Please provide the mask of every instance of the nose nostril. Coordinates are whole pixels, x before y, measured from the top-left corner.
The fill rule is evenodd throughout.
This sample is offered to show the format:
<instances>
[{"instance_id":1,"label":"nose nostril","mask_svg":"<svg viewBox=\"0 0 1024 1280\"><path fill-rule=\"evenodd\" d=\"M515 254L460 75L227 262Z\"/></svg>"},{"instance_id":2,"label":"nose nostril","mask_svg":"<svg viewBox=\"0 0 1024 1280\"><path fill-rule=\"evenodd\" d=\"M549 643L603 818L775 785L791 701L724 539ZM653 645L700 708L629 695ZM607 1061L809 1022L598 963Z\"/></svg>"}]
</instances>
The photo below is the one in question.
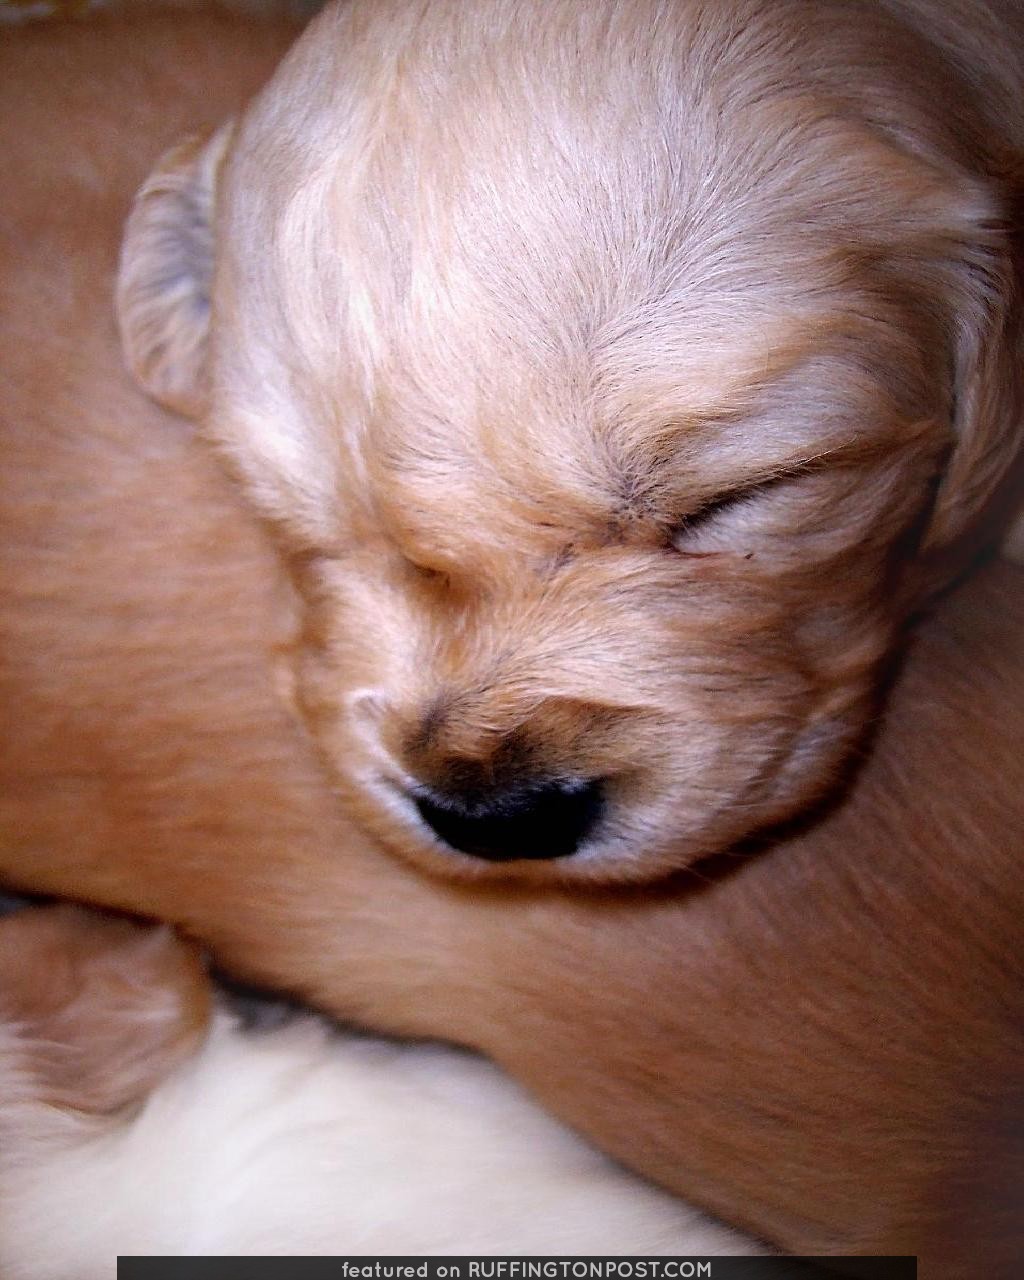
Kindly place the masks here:
<instances>
[{"instance_id":1,"label":"nose nostril","mask_svg":"<svg viewBox=\"0 0 1024 1280\"><path fill-rule=\"evenodd\" d=\"M550 860L573 855L599 821L604 805L603 787L599 780L540 784L487 793L454 793L423 791L414 797L420 815L440 839L458 851L491 861Z\"/></svg>"}]
</instances>

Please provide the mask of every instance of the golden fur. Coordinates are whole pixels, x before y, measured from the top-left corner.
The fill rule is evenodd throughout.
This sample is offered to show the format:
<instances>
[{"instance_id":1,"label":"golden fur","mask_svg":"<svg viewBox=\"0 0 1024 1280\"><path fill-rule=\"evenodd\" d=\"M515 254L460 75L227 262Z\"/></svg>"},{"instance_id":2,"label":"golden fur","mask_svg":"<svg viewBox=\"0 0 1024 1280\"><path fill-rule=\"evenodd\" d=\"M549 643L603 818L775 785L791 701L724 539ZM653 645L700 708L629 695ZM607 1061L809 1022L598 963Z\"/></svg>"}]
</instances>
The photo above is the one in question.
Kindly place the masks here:
<instances>
[{"instance_id":1,"label":"golden fur","mask_svg":"<svg viewBox=\"0 0 1024 1280\"><path fill-rule=\"evenodd\" d=\"M1017 237L1017 158L1024 148L1024 32L1019 15L978 2L936 24L929 6L786 1L494 0L475 5L358 1L331 5L308 29L268 87L238 121L169 154L143 187L127 230L118 300L129 363L155 396L201 419L289 556L303 604L294 657L295 698L353 814L382 843L440 873L596 881L651 879L801 811L833 783L875 709L880 669L905 621L1007 476L1024 435ZM1004 58L973 43L985 21Z\"/></svg>"},{"instance_id":2,"label":"golden fur","mask_svg":"<svg viewBox=\"0 0 1024 1280\"><path fill-rule=\"evenodd\" d=\"M175 939L167 927L144 929L124 919L106 918L68 904L6 916L0 923L0 1023L2 1030L3 1109L14 1109L28 1097L51 1108L89 1114L110 1114L142 1100L171 1071L199 1049L209 1014L209 980L196 950Z\"/></svg>"},{"instance_id":3,"label":"golden fur","mask_svg":"<svg viewBox=\"0 0 1024 1280\"><path fill-rule=\"evenodd\" d=\"M273 670L291 590L279 573L279 556L202 454L186 425L146 402L122 372L109 310L123 212L156 153L190 130L215 125L261 82L289 37L284 32L186 20L11 35L0 48L0 135L10 177L0 198L4 466L0 471L0 875L10 886L97 901L175 922L205 942L225 966L377 1028L460 1040L488 1052L600 1145L674 1190L792 1251L920 1253L925 1277L1012 1276L1021 1247L1022 1139L1019 1125L1024 884L1020 868L1024 749L1024 577L1010 566L992 565L920 631L875 744L843 805L773 848L655 888L596 892L433 882L378 848L346 817L302 733L280 706Z\"/></svg>"},{"instance_id":4,"label":"golden fur","mask_svg":"<svg viewBox=\"0 0 1024 1280\"><path fill-rule=\"evenodd\" d=\"M617 1166L542 1112L520 1087L478 1056L436 1044L402 1043L329 1027L314 1014L265 1005L248 1025L224 995L212 992L193 951L161 926L143 926L60 905L27 910L0 919L0 962L0 993L0 1272L6 1280L113 1280L118 1255L484 1254L627 1255L761 1254L769 1251Z\"/></svg>"}]
</instances>

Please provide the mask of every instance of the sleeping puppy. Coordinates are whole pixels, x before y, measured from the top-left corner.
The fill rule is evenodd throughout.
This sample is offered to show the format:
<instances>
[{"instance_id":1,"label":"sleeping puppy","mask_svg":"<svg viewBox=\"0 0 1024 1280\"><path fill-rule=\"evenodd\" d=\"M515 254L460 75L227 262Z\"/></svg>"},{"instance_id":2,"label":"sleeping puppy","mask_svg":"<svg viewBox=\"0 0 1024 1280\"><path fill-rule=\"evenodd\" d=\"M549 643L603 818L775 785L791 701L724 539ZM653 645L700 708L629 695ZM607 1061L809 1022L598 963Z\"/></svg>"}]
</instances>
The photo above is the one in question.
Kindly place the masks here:
<instances>
[{"instance_id":1,"label":"sleeping puppy","mask_svg":"<svg viewBox=\"0 0 1024 1280\"><path fill-rule=\"evenodd\" d=\"M1024 18L1011 5L679 0L490 0L474 6L350 0L320 15L242 119L169 151L141 191L125 239L118 302L128 362L153 396L201 420L288 557L303 604L293 664L295 698L351 811L375 838L434 872L565 881L643 880L682 866L808 807L836 777L874 710L880 670L901 628L1007 479L1024 431L1015 183L1024 135Z\"/></svg>"},{"instance_id":2,"label":"sleeping puppy","mask_svg":"<svg viewBox=\"0 0 1024 1280\"><path fill-rule=\"evenodd\" d=\"M28 910L0 921L0 1272L6 1280L104 1280L115 1275L117 1254L535 1254L558 1255L762 1253L766 1251L620 1169L538 1110L516 1086L479 1058L439 1046L407 1045L334 1032L312 1015L296 1015L267 1030L247 1030L220 999L210 1015L210 985L194 950L175 940L168 929L137 925L68 906Z\"/></svg>"},{"instance_id":3,"label":"sleeping puppy","mask_svg":"<svg viewBox=\"0 0 1024 1280\"><path fill-rule=\"evenodd\" d=\"M70 896L173 922L204 943L226 969L377 1029L468 1044L495 1059L549 1108L633 1169L791 1253L919 1253L923 1277L1018 1277L1023 1244L1024 1139L1019 1124L1024 1036L1024 877L1020 876L1024 745L1024 575L991 563L919 627L870 751L842 804L748 858L731 856L653 887L598 891L451 882L390 857L346 816L304 733L280 704L272 671L291 600L278 553L184 424L142 396L122 368L109 306L124 214L154 157L185 132L215 124L265 81L291 37L285 29L180 18L20 31L0 42L0 147L10 174L0 190L0 439L0 881L23 890Z\"/></svg>"}]
</instances>

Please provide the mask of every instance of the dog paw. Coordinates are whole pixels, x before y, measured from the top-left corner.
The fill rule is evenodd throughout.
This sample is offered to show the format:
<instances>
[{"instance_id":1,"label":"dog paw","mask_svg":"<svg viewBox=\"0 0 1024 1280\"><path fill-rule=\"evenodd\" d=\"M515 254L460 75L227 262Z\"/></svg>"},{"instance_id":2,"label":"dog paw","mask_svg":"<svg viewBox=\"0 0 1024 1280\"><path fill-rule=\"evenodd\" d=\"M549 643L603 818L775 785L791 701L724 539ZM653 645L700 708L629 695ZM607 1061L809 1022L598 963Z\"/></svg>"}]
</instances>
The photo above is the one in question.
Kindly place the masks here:
<instances>
[{"instance_id":1,"label":"dog paw","mask_svg":"<svg viewBox=\"0 0 1024 1280\"><path fill-rule=\"evenodd\" d=\"M161 1079L197 1048L209 1019L210 983L199 952L176 937L169 928L142 924L69 905L28 909L0 918L0 1019L13 1033L19 1059L41 1102L91 1113L109 1113L143 1099Z\"/></svg>"}]
</instances>

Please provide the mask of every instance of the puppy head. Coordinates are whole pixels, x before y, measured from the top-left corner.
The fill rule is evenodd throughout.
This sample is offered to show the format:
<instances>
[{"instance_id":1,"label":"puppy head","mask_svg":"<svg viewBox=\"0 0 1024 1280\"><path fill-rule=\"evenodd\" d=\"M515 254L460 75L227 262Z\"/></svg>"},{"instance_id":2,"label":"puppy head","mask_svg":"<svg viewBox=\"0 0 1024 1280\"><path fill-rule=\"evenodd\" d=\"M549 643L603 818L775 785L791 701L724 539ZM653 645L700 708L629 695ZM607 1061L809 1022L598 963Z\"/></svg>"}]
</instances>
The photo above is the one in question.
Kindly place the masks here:
<instances>
[{"instance_id":1,"label":"puppy head","mask_svg":"<svg viewBox=\"0 0 1024 1280\"><path fill-rule=\"evenodd\" d=\"M688 863L803 807L832 781L870 712L879 667L914 597L914 555L953 545L971 526L1007 467L1020 400L1012 274L1000 184L972 171L977 140L962 119L956 137L929 110L947 75L899 29L862 31L825 5L802 16L689 5L495 4L480 7L356 4L324 12L238 127L169 158L141 194L127 231L118 304L130 363L155 395L201 416L255 505L277 529L307 607L294 665L296 698L353 810L393 848L439 871L538 878L639 880Z\"/></svg>"}]
</instances>

